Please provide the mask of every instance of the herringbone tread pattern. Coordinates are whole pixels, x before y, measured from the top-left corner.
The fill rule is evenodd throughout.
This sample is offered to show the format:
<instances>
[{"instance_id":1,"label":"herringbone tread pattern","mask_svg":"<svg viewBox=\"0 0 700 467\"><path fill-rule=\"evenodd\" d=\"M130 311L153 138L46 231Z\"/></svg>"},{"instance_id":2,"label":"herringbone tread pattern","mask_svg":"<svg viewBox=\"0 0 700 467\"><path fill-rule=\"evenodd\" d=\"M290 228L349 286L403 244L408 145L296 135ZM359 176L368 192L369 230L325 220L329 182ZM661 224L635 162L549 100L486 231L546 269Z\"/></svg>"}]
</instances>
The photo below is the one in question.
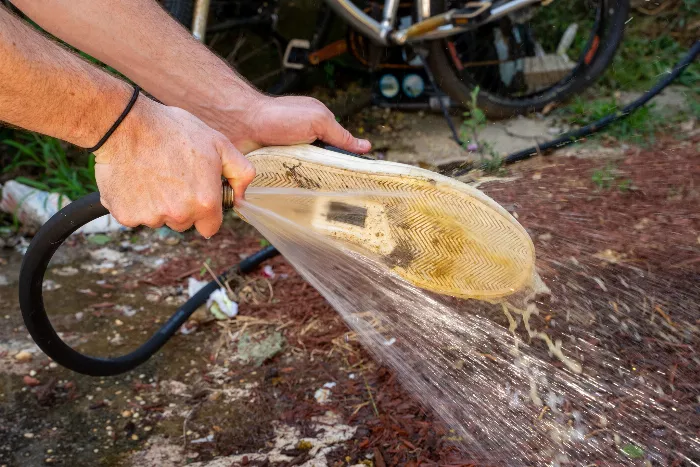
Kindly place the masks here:
<instances>
[{"instance_id":1,"label":"herringbone tread pattern","mask_svg":"<svg viewBox=\"0 0 700 467\"><path fill-rule=\"evenodd\" d=\"M415 285L435 292L463 298L497 299L511 294L523 287L531 279L534 266L534 249L528 236L516 221L468 193L427 178L404 175L361 172L303 160L290 156L255 154L250 157L257 171L257 175L251 187L300 188L323 192L345 191L391 192L401 196L372 198L384 204L395 243L401 246L401 252L386 261L397 274Z\"/></svg>"}]
</instances>

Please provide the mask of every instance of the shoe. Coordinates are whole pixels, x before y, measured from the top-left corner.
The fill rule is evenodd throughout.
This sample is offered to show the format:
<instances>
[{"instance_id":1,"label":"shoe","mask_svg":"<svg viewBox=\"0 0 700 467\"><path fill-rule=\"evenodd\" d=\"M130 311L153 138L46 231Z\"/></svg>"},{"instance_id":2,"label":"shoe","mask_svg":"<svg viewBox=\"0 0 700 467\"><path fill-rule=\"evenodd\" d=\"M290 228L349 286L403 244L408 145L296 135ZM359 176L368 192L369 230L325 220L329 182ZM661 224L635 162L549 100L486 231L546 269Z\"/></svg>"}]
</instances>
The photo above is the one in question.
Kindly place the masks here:
<instances>
[{"instance_id":1,"label":"shoe","mask_svg":"<svg viewBox=\"0 0 700 467\"><path fill-rule=\"evenodd\" d=\"M463 183L430 171L399 163L367 159L341 154L309 145L269 147L254 151L247 156L256 168L257 174L246 193L247 201L258 207L273 210L284 217L315 232L342 242L357 251L376 257L398 275L418 287L454 297L495 301L521 290L531 282L534 273L535 255L533 243L524 229L508 212L485 194Z\"/></svg>"}]
</instances>

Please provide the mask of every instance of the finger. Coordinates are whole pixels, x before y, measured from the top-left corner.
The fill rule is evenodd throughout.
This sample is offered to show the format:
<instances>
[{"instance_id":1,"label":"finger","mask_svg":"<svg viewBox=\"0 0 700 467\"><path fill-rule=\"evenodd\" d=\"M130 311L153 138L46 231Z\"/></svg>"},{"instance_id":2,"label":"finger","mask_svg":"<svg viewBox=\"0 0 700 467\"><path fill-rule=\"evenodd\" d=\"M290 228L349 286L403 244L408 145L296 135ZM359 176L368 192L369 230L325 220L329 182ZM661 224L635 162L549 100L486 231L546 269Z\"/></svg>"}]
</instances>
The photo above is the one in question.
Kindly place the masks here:
<instances>
[{"instance_id":1,"label":"finger","mask_svg":"<svg viewBox=\"0 0 700 467\"><path fill-rule=\"evenodd\" d=\"M222 212L220 208L217 213L213 213L194 222L194 227L204 238L208 239L218 232L221 226L223 219Z\"/></svg>"},{"instance_id":2,"label":"finger","mask_svg":"<svg viewBox=\"0 0 700 467\"><path fill-rule=\"evenodd\" d=\"M144 225L152 229L156 229L161 227L165 225L165 221L163 217L161 216L153 216L153 217L145 219L138 221L140 225Z\"/></svg>"},{"instance_id":3,"label":"finger","mask_svg":"<svg viewBox=\"0 0 700 467\"><path fill-rule=\"evenodd\" d=\"M165 224L172 230L178 232L184 232L190 228L193 224L190 222L180 223L172 221L167 221Z\"/></svg>"},{"instance_id":4,"label":"finger","mask_svg":"<svg viewBox=\"0 0 700 467\"><path fill-rule=\"evenodd\" d=\"M317 135L320 139L329 144L348 151L363 154L368 152L371 148L371 144L368 140L355 138L351 133L340 125L334 118L332 112L325 115L315 127Z\"/></svg>"},{"instance_id":5,"label":"finger","mask_svg":"<svg viewBox=\"0 0 700 467\"><path fill-rule=\"evenodd\" d=\"M215 177L217 183L206 183L198 192L196 196L196 218L194 224L198 232L207 239L214 235L220 228L223 219L222 210L222 193L220 181L220 175L216 172Z\"/></svg>"},{"instance_id":6,"label":"finger","mask_svg":"<svg viewBox=\"0 0 700 467\"><path fill-rule=\"evenodd\" d=\"M233 189L236 204L243 200L245 191L256 175L255 169L248 159L239 152L230 142L226 141L219 149L222 163L222 174L226 178Z\"/></svg>"}]
</instances>

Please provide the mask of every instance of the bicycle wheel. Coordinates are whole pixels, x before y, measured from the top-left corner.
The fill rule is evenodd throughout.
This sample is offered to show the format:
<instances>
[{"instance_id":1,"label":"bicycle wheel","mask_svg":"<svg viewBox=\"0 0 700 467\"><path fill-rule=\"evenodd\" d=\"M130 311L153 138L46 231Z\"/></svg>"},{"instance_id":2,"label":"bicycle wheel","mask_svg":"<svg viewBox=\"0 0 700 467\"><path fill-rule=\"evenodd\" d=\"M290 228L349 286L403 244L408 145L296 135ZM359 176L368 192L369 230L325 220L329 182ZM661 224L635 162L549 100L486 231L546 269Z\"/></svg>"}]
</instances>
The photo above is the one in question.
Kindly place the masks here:
<instances>
[{"instance_id":1,"label":"bicycle wheel","mask_svg":"<svg viewBox=\"0 0 700 467\"><path fill-rule=\"evenodd\" d=\"M303 75L303 69L295 69L284 66L283 59L289 43L293 38L308 42L311 50L315 50L326 40L332 18L331 12L321 0L275 0L266 2L253 0L212 0L211 5L206 38L207 45L226 60L235 70L256 87L271 94L283 94L289 92L298 85ZM163 5L176 19L189 28L192 22L192 15L194 0L164 0Z\"/></svg>"},{"instance_id":2,"label":"bicycle wheel","mask_svg":"<svg viewBox=\"0 0 700 467\"><path fill-rule=\"evenodd\" d=\"M192 27L194 0L162 0L163 7L179 22L189 29Z\"/></svg>"},{"instance_id":3,"label":"bicycle wheel","mask_svg":"<svg viewBox=\"0 0 700 467\"><path fill-rule=\"evenodd\" d=\"M563 100L592 84L609 65L621 41L629 7L629 0L553 0L552 4L524 9L472 31L431 43L428 62L442 88L455 100L464 105L470 101L470 92L479 86L478 104L490 117L501 118L540 110L549 103ZM432 10L433 15L454 7L453 0L433 0L442 5Z\"/></svg>"}]
</instances>

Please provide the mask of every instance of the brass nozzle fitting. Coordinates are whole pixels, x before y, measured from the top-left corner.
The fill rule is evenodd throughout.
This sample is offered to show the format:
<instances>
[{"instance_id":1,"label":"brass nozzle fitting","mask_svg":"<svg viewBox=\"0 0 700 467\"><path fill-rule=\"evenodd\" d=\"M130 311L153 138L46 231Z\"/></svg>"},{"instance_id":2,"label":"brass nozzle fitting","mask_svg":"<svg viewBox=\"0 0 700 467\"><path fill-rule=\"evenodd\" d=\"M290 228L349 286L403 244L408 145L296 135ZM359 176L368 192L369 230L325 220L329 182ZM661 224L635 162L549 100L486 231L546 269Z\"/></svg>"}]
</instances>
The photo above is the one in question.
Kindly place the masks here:
<instances>
[{"instance_id":1,"label":"brass nozzle fitting","mask_svg":"<svg viewBox=\"0 0 700 467\"><path fill-rule=\"evenodd\" d=\"M222 180L222 204L223 210L229 210L234 208L234 200L235 202L234 192L232 188L229 184L227 180Z\"/></svg>"}]
</instances>

